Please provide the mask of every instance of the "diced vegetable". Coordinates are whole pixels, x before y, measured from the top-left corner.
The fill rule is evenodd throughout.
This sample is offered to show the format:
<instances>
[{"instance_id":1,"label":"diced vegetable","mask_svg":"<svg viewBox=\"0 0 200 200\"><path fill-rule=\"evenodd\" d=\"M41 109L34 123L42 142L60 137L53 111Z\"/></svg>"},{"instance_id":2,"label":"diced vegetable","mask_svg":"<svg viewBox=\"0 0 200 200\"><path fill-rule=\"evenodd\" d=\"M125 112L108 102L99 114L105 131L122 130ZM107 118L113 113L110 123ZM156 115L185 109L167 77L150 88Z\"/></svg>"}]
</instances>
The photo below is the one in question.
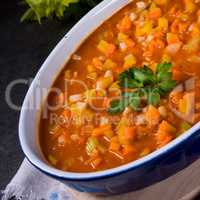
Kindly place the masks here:
<instances>
[{"instance_id":1,"label":"diced vegetable","mask_svg":"<svg viewBox=\"0 0 200 200\"><path fill-rule=\"evenodd\" d=\"M130 30L132 26L132 22L130 18L127 16L126 16L117 24L117 27L121 32L125 32Z\"/></svg>"},{"instance_id":2,"label":"diced vegetable","mask_svg":"<svg viewBox=\"0 0 200 200\"><path fill-rule=\"evenodd\" d=\"M161 116L165 118L167 115L167 110L165 106L160 106L158 109L159 112Z\"/></svg>"},{"instance_id":3,"label":"diced vegetable","mask_svg":"<svg viewBox=\"0 0 200 200\"><path fill-rule=\"evenodd\" d=\"M151 9L149 13L149 18L153 20L157 20L160 16L161 18L162 13L161 9L158 7L154 7L156 8Z\"/></svg>"},{"instance_id":4,"label":"diced vegetable","mask_svg":"<svg viewBox=\"0 0 200 200\"><path fill-rule=\"evenodd\" d=\"M186 122L182 122L180 128L180 133L183 133L192 127L191 126L190 124Z\"/></svg>"},{"instance_id":5,"label":"diced vegetable","mask_svg":"<svg viewBox=\"0 0 200 200\"><path fill-rule=\"evenodd\" d=\"M180 43L180 41L178 35L173 33L167 33L167 40L168 44Z\"/></svg>"},{"instance_id":6,"label":"diced vegetable","mask_svg":"<svg viewBox=\"0 0 200 200\"><path fill-rule=\"evenodd\" d=\"M140 157L143 157L151 153L151 152L150 148L146 147L146 149L145 147L141 153L140 152Z\"/></svg>"},{"instance_id":7,"label":"diced vegetable","mask_svg":"<svg viewBox=\"0 0 200 200\"><path fill-rule=\"evenodd\" d=\"M179 112L182 112L180 113L186 114L187 110L187 103L185 99L180 99L179 104Z\"/></svg>"},{"instance_id":8,"label":"diced vegetable","mask_svg":"<svg viewBox=\"0 0 200 200\"><path fill-rule=\"evenodd\" d=\"M104 125L94 129L92 133L92 136L97 136L95 137L101 136L106 134L106 132L108 132L112 131L111 127L108 123L108 125Z\"/></svg>"},{"instance_id":9,"label":"diced vegetable","mask_svg":"<svg viewBox=\"0 0 200 200\"><path fill-rule=\"evenodd\" d=\"M168 2L168 0L154 0L155 3L160 6L166 5Z\"/></svg>"},{"instance_id":10,"label":"diced vegetable","mask_svg":"<svg viewBox=\"0 0 200 200\"><path fill-rule=\"evenodd\" d=\"M124 59L124 63L123 67L126 69L130 68L131 67L136 64L136 59L134 55L132 54L127 55Z\"/></svg>"},{"instance_id":11,"label":"diced vegetable","mask_svg":"<svg viewBox=\"0 0 200 200\"><path fill-rule=\"evenodd\" d=\"M134 140L136 137L136 127L132 126L133 127L125 127L124 131L125 137L126 139L130 140Z\"/></svg>"},{"instance_id":12,"label":"diced vegetable","mask_svg":"<svg viewBox=\"0 0 200 200\"><path fill-rule=\"evenodd\" d=\"M151 105L148 107L146 114L145 112L146 121L151 125L155 125L159 123L160 119L160 114L158 110L158 109Z\"/></svg>"},{"instance_id":13,"label":"diced vegetable","mask_svg":"<svg viewBox=\"0 0 200 200\"><path fill-rule=\"evenodd\" d=\"M115 151L119 151L121 147L121 145L120 144L117 136L114 136L111 140L109 148L109 150Z\"/></svg>"},{"instance_id":14,"label":"diced vegetable","mask_svg":"<svg viewBox=\"0 0 200 200\"><path fill-rule=\"evenodd\" d=\"M116 48L114 44L111 44L105 41L106 40L101 40L98 45L97 48L103 53L107 56L109 56L113 54Z\"/></svg>"},{"instance_id":15,"label":"diced vegetable","mask_svg":"<svg viewBox=\"0 0 200 200\"><path fill-rule=\"evenodd\" d=\"M161 132L174 133L176 132L176 128L166 121L164 119L159 126L159 128L158 132Z\"/></svg>"},{"instance_id":16,"label":"diced vegetable","mask_svg":"<svg viewBox=\"0 0 200 200\"><path fill-rule=\"evenodd\" d=\"M103 65L103 69L106 70L112 69L116 67L118 65L110 59L107 59Z\"/></svg>"},{"instance_id":17,"label":"diced vegetable","mask_svg":"<svg viewBox=\"0 0 200 200\"><path fill-rule=\"evenodd\" d=\"M113 77L102 77L97 81L96 85L96 89L107 89L113 82Z\"/></svg>"},{"instance_id":18,"label":"diced vegetable","mask_svg":"<svg viewBox=\"0 0 200 200\"><path fill-rule=\"evenodd\" d=\"M124 156L131 154L136 152L136 150L134 146L129 144L128 145L124 145L122 151Z\"/></svg>"},{"instance_id":19,"label":"diced vegetable","mask_svg":"<svg viewBox=\"0 0 200 200\"><path fill-rule=\"evenodd\" d=\"M49 154L48 159L52 165L56 165L58 161L57 160L54 156L50 155Z\"/></svg>"},{"instance_id":20,"label":"diced vegetable","mask_svg":"<svg viewBox=\"0 0 200 200\"><path fill-rule=\"evenodd\" d=\"M98 146L99 146L99 142L98 142L97 138L93 137L89 137L91 138L88 138L86 145L86 151L89 156L93 156L92 155L95 149L97 150Z\"/></svg>"},{"instance_id":21,"label":"diced vegetable","mask_svg":"<svg viewBox=\"0 0 200 200\"><path fill-rule=\"evenodd\" d=\"M168 20L164 17L160 17L158 21L158 27L163 30L166 31L168 30Z\"/></svg>"},{"instance_id":22,"label":"diced vegetable","mask_svg":"<svg viewBox=\"0 0 200 200\"><path fill-rule=\"evenodd\" d=\"M103 159L99 157L100 158L96 158L91 161L91 164L94 169L95 169L102 163Z\"/></svg>"}]
</instances>

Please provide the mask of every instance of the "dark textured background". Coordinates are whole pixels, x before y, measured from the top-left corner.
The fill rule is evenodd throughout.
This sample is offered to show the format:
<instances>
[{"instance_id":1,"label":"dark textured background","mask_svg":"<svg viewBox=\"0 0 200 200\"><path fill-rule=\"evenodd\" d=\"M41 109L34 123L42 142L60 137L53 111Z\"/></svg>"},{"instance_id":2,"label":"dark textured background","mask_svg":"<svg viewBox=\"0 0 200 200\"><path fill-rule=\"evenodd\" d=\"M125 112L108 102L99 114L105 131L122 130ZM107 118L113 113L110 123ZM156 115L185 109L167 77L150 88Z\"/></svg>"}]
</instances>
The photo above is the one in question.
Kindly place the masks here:
<instances>
[{"instance_id":1,"label":"dark textured background","mask_svg":"<svg viewBox=\"0 0 200 200\"><path fill-rule=\"evenodd\" d=\"M20 23L19 19L23 13L25 8L21 5L19 5L19 1L13 0L5 0L0 2L0 99L0 172L0 190L3 189L15 173L24 157L19 144L18 137L18 126L19 112L9 108L5 101L5 90L7 85L12 81L16 79L28 79L35 76L36 73L47 56L56 44L71 27L75 22L77 20L72 17L67 17L64 21L60 22L55 20L46 22L45 20L41 26L36 23ZM19 85L12 90L12 98L15 103L21 105L28 87L26 86Z\"/></svg>"}]
</instances>

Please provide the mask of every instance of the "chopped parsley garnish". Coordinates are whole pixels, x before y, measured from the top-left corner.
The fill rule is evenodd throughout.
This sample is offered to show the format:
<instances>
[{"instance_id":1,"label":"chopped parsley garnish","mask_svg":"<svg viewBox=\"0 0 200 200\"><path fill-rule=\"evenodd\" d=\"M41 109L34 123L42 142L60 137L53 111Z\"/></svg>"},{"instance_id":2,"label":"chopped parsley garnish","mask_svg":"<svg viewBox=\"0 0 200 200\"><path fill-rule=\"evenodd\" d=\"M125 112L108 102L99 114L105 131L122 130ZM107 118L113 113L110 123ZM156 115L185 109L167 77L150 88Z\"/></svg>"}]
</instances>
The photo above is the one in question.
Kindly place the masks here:
<instances>
[{"instance_id":1,"label":"chopped parsley garnish","mask_svg":"<svg viewBox=\"0 0 200 200\"><path fill-rule=\"evenodd\" d=\"M172 79L172 63L161 63L157 65L157 68L155 74L151 69L146 66L139 68L133 67L125 71L119 75L119 84L124 91L124 92L120 99L114 100L110 103L110 107L108 111L111 114L117 114L123 112L126 107L129 106L133 109L137 111L140 107L142 103L157 106L160 102L161 97L167 95L176 85L176 81ZM133 88L133 92L128 91Z\"/></svg>"}]
</instances>

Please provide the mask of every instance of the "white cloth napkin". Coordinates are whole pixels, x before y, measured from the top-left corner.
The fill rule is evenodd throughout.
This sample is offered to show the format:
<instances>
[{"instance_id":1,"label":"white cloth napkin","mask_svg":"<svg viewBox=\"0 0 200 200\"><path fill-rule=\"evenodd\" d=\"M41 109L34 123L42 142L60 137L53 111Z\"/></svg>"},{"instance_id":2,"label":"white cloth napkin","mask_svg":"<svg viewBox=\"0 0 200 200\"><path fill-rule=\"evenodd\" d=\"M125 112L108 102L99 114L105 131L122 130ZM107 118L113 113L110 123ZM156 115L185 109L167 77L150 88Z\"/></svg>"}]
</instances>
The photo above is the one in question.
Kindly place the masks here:
<instances>
[{"instance_id":1,"label":"white cloth napkin","mask_svg":"<svg viewBox=\"0 0 200 200\"><path fill-rule=\"evenodd\" d=\"M101 199L110 200L174 200L194 200L199 193L200 189L200 160L197 161L191 165L191 166L166 180L139 191L134 192L126 194L116 196L104 197L100 197L94 196L90 194L78 192L69 188L65 185L49 177L38 170L34 167L25 159L17 173L8 185L3 193L2 200L103 200Z\"/></svg>"}]
</instances>

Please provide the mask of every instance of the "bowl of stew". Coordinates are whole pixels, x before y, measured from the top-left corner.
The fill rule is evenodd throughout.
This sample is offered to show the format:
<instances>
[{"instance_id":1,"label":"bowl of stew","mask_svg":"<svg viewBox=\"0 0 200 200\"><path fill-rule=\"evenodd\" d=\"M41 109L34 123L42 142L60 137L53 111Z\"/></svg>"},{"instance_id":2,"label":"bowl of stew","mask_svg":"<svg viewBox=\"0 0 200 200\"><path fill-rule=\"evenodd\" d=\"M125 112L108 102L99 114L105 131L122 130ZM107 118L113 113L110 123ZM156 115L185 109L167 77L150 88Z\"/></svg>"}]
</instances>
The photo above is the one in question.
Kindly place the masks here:
<instances>
[{"instance_id":1,"label":"bowl of stew","mask_svg":"<svg viewBox=\"0 0 200 200\"><path fill-rule=\"evenodd\" d=\"M141 0L132 1L126 0L105 0L82 18L58 44L46 60L33 81L24 101L20 117L19 128L19 137L22 148L29 161L36 167L43 172L79 191L103 195L109 195L123 193L140 189L162 180L181 170L199 157L200 153L200 123L200 67L200 1L190 0Z\"/></svg>"}]
</instances>

